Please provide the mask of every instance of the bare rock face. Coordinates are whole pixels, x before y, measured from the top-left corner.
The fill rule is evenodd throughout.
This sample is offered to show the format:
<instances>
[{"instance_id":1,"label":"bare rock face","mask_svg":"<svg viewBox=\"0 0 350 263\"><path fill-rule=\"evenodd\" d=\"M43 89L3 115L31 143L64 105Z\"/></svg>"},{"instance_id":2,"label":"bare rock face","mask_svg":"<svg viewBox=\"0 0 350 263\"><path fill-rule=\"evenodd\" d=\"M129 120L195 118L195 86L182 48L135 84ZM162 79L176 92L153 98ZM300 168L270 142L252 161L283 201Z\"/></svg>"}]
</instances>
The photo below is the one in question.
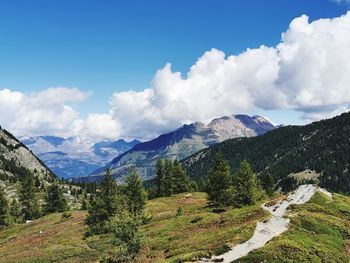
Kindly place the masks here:
<instances>
[{"instance_id":1,"label":"bare rock face","mask_svg":"<svg viewBox=\"0 0 350 263\"><path fill-rule=\"evenodd\" d=\"M52 174L46 166L23 144L20 142L12 135L4 129L0 129L0 155L4 160L0 160L0 169L5 173L9 173L10 176L12 171L6 171L4 164L5 160L15 162L16 165L27 169L40 178L45 178L48 176L53 176Z\"/></svg>"}]
</instances>

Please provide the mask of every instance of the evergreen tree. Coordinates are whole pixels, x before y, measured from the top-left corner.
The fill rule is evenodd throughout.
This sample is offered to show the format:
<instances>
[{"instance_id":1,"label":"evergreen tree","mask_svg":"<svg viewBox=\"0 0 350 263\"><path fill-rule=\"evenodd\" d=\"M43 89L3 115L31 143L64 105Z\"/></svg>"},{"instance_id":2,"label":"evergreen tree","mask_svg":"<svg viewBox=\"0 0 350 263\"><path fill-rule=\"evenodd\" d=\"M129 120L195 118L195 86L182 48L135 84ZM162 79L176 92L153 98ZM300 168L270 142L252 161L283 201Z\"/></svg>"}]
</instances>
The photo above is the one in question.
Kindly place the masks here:
<instances>
[{"instance_id":1,"label":"evergreen tree","mask_svg":"<svg viewBox=\"0 0 350 263\"><path fill-rule=\"evenodd\" d=\"M23 177L21 184L21 187L19 195L21 205L22 209L23 219L26 220L31 220L39 217L40 210L36 196L37 189L35 187L35 182L34 178L32 174L28 174Z\"/></svg>"},{"instance_id":2,"label":"evergreen tree","mask_svg":"<svg viewBox=\"0 0 350 263\"><path fill-rule=\"evenodd\" d=\"M0 185L0 226L6 226L8 223L8 202L5 195L3 188Z\"/></svg>"},{"instance_id":3,"label":"evergreen tree","mask_svg":"<svg viewBox=\"0 0 350 263\"><path fill-rule=\"evenodd\" d=\"M129 213L133 215L134 216L138 216L142 214L146 203L146 193L144 189L143 184L140 177L136 171L135 169L131 169L130 174L126 179L125 193L127 200L126 202Z\"/></svg>"},{"instance_id":4,"label":"evergreen tree","mask_svg":"<svg viewBox=\"0 0 350 263\"><path fill-rule=\"evenodd\" d=\"M171 196L174 192L174 183L173 166L173 162L170 160L165 160L165 164L164 187L164 196Z\"/></svg>"},{"instance_id":5,"label":"evergreen tree","mask_svg":"<svg viewBox=\"0 0 350 263\"><path fill-rule=\"evenodd\" d=\"M101 234L106 233L110 230L108 228L108 224L110 217L108 212L106 209L105 204L99 193L96 197L91 199L90 204L88 211L88 213L86 217L85 222L89 227L85 235L88 236L96 234Z\"/></svg>"},{"instance_id":6,"label":"evergreen tree","mask_svg":"<svg viewBox=\"0 0 350 263\"><path fill-rule=\"evenodd\" d=\"M261 182L262 186L266 192L266 193L268 196L272 196L274 192L274 186L275 182L274 179L270 173L265 173L267 174L263 174L261 178Z\"/></svg>"},{"instance_id":7,"label":"evergreen tree","mask_svg":"<svg viewBox=\"0 0 350 263\"><path fill-rule=\"evenodd\" d=\"M87 217L86 217L85 221L89 228L86 233L86 235L99 234L106 233L110 231L110 221L117 212L121 212L124 207L125 199L124 195L121 192L120 188L111 174L110 170L107 170L100 185L100 191L92 198L91 196L90 204Z\"/></svg>"},{"instance_id":8,"label":"evergreen tree","mask_svg":"<svg viewBox=\"0 0 350 263\"><path fill-rule=\"evenodd\" d=\"M67 201L63 194L62 190L59 185L58 183L54 183L47 188L47 193L45 199L46 204L45 205L45 212L47 213L62 212L67 210Z\"/></svg>"},{"instance_id":9,"label":"evergreen tree","mask_svg":"<svg viewBox=\"0 0 350 263\"><path fill-rule=\"evenodd\" d=\"M118 186L110 170L108 169L107 168L106 172L103 177L102 181L100 185L100 193L99 197L102 198L102 201L104 205L104 209L106 210L109 217L114 216L117 211L118 207L118 203L117 196L119 187Z\"/></svg>"},{"instance_id":10,"label":"evergreen tree","mask_svg":"<svg viewBox=\"0 0 350 263\"><path fill-rule=\"evenodd\" d=\"M245 160L242 162L238 171L235 175L233 179L234 199L234 205L237 207L241 207L245 205L250 205L255 204L257 200L261 194L258 181L256 175L253 171L249 163Z\"/></svg>"},{"instance_id":11,"label":"evergreen tree","mask_svg":"<svg viewBox=\"0 0 350 263\"><path fill-rule=\"evenodd\" d=\"M190 180L186 172L181 165L179 161L175 160L173 163L172 168L172 172L174 180L174 184L173 189L174 193L182 193L190 190L191 186Z\"/></svg>"},{"instance_id":12,"label":"evergreen tree","mask_svg":"<svg viewBox=\"0 0 350 263\"><path fill-rule=\"evenodd\" d=\"M12 218L12 222L17 223L21 223L23 220L21 211L21 207L19 203L16 199L13 199L10 205L10 215Z\"/></svg>"},{"instance_id":13,"label":"evergreen tree","mask_svg":"<svg viewBox=\"0 0 350 263\"><path fill-rule=\"evenodd\" d=\"M228 164L224 159L220 152L216 154L216 155L211 169L208 176L208 182L207 189L208 199L211 204L215 206L223 205L227 204L228 197L227 194L230 193L226 190L230 187L231 181L230 168Z\"/></svg>"},{"instance_id":14,"label":"evergreen tree","mask_svg":"<svg viewBox=\"0 0 350 263\"><path fill-rule=\"evenodd\" d=\"M156 183L156 189L157 195L158 197L166 195L165 194L164 184L165 176L165 170L164 161L160 159L158 159L156 165L156 175L155 179Z\"/></svg>"}]
</instances>

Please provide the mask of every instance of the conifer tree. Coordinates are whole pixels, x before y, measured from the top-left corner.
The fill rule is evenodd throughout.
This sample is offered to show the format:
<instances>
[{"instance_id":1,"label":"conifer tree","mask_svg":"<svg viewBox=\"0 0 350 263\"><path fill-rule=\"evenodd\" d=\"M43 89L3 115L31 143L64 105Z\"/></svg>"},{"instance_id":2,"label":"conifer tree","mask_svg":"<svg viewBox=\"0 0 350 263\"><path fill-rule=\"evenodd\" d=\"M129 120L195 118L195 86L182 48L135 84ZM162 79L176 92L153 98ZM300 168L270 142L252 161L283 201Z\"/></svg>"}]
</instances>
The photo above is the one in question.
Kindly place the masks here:
<instances>
[{"instance_id":1,"label":"conifer tree","mask_svg":"<svg viewBox=\"0 0 350 263\"><path fill-rule=\"evenodd\" d=\"M2 187L0 187L0 226L6 226L8 223L8 202L5 195L4 191Z\"/></svg>"},{"instance_id":2,"label":"conifer tree","mask_svg":"<svg viewBox=\"0 0 350 263\"><path fill-rule=\"evenodd\" d=\"M190 185L190 180L186 172L183 168L178 160L175 160L173 163L172 167L172 171L174 182L174 184L173 189L174 193L182 193L190 190L191 184Z\"/></svg>"},{"instance_id":3,"label":"conifer tree","mask_svg":"<svg viewBox=\"0 0 350 263\"><path fill-rule=\"evenodd\" d=\"M35 182L34 178L32 174L28 174L23 177L21 184L21 187L19 195L21 205L22 209L23 219L26 220L30 220L35 219L39 217L40 209L36 195L37 190L35 187Z\"/></svg>"},{"instance_id":4,"label":"conifer tree","mask_svg":"<svg viewBox=\"0 0 350 263\"><path fill-rule=\"evenodd\" d=\"M119 187L118 186L110 170L108 169L107 168L106 172L103 177L102 181L100 185L100 195L97 195L101 198L104 205L105 210L106 210L109 217L114 215L117 211L118 207L118 203L117 196Z\"/></svg>"},{"instance_id":5,"label":"conifer tree","mask_svg":"<svg viewBox=\"0 0 350 263\"><path fill-rule=\"evenodd\" d=\"M164 196L171 196L174 192L174 185L173 168L173 164L171 160L165 160L165 166L164 171L165 169L164 182Z\"/></svg>"},{"instance_id":6,"label":"conifer tree","mask_svg":"<svg viewBox=\"0 0 350 263\"><path fill-rule=\"evenodd\" d=\"M272 196L274 192L274 186L275 182L274 179L270 173L267 173L262 175L261 180L262 186L266 192L266 193L268 196Z\"/></svg>"},{"instance_id":7,"label":"conifer tree","mask_svg":"<svg viewBox=\"0 0 350 263\"><path fill-rule=\"evenodd\" d=\"M250 205L255 204L257 200L261 194L259 191L260 190L258 181L256 175L253 171L249 163L245 160L241 162L240 167L238 171L235 175L233 179L233 187L235 195L234 196L234 205L237 207L241 207L245 205Z\"/></svg>"},{"instance_id":8,"label":"conifer tree","mask_svg":"<svg viewBox=\"0 0 350 263\"><path fill-rule=\"evenodd\" d=\"M164 183L165 177L164 179L165 173L164 161L160 159L158 159L156 165L156 179L155 177L156 183L156 190L157 196L164 196L165 194Z\"/></svg>"},{"instance_id":9,"label":"conifer tree","mask_svg":"<svg viewBox=\"0 0 350 263\"><path fill-rule=\"evenodd\" d=\"M100 234L107 233L108 231L108 222L110 218L102 198L101 198L99 193L96 197L91 199L90 204L88 211L88 215L86 217L85 222L89 227L85 235L88 236L96 234Z\"/></svg>"},{"instance_id":10,"label":"conifer tree","mask_svg":"<svg viewBox=\"0 0 350 263\"><path fill-rule=\"evenodd\" d=\"M54 183L47 188L47 193L45 199L45 212L47 213L62 212L67 210L67 201L63 194L62 190L59 185L58 183Z\"/></svg>"},{"instance_id":11,"label":"conifer tree","mask_svg":"<svg viewBox=\"0 0 350 263\"><path fill-rule=\"evenodd\" d=\"M125 194L126 196L128 212L135 217L141 215L143 212L146 202L146 193L143 186L140 176L134 168L132 168L129 175L126 179Z\"/></svg>"},{"instance_id":12,"label":"conifer tree","mask_svg":"<svg viewBox=\"0 0 350 263\"><path fill-rule=\"evenodd\" d=\"M222 154L219 151L216 155L211 169L208 176L208 183L207 187L208 199L212 205L217 206L227 204L228 200L227 194L227 190L230 186L231 182L230 168L228 164L224 159Z\"/></svg>"},{"instance_id":13,"label":"conifer tree","mask_svg":"<svg viewBox=\"0 0 350 263\"><path fill-rule=\"evenodd\" d=\"M21 210L21 207L19 203L16 199L13 199L10 205L10 213L9 211L11 218L12 216L12 222L17 223L19 223L23 221Z\"/></svg>"}]
</instances>

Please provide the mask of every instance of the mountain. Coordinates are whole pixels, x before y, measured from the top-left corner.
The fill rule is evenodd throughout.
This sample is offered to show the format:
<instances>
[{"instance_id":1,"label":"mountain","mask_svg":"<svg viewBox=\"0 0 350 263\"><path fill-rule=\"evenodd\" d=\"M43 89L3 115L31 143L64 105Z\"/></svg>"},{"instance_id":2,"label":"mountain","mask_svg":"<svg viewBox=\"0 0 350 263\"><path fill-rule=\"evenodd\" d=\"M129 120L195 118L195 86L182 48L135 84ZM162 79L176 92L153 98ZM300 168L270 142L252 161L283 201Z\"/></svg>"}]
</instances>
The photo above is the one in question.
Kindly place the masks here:
<instances>
[{"instance_id":1,"label":"mountain","mask_svg":"<svg viewBox=\"0 0 350 263\"><path fill-rule=\"evenodd\" d=\"M115 141L106 140L93 144L83 139L78 136L74 137L64 138L53 136L24 136L20 137L21 141L37 155L54 173L61 177L68 179L74 177L86 176L100 167L111 161L114 157L130 149L140 142L135 140L128 142L122 139Z\"/></svg>"},{"instance_id":2,"label":"mountain","mask_svg":"<svg viewBox=\"0 0 350 263\"><path fill-rule=\"evenodd\" d=\"M25 145L18 140L10 133L4 129L0 128L0 186L4 187L9 197L16 195L17 188L13 186L21 177L30 172L34 174L42 183L46 184L56 178L55 176L42 161L35 156Z\"/></svg>"},{"instance_id":3,"label":"mountain","mask_svg":"<svg viewBox=\"0 0 350 263\"><path fill-rule=\"evenodd\" d=\"M105 166L97 170L88 177L79 179L90 181L98 180L99 176L109 167L117 180L122 180L123 176L128 173L130 167L135 166L138 171L145 180L154 176L154 169L157 159L161 158L166 159L182 159L202 149L223 141L229 138L242 137L248 137L260 135L275 128L273 124L265 118L260 116L233 115L231 116L226 116L212 120L209 124L198 122L187 124L172 132L160 136L152 140L138 144L128 151L118 156Z\"/></svg>"},{"instance_id":4,"label":"mountain","mask_svg":"<svg viewBox=\"0 0 350 263\"><path fill-rule=\"evenodd\" d=\"M350 194L350 111L334 118L320 121L304 126L284 126L257 137L247 138L229 139L210 148L201 151L182 161L192 178L199 179L207 174L210 169L215 153L221 151L233 169L237 169L241 161L245 159L249 161L253 168L260 176L269 173L278 181L281 186L291 184L291 177L306 170L309 175L316 174L319 182L321 186L333 191L346 193Z\"/></svg>"}]
</instances>

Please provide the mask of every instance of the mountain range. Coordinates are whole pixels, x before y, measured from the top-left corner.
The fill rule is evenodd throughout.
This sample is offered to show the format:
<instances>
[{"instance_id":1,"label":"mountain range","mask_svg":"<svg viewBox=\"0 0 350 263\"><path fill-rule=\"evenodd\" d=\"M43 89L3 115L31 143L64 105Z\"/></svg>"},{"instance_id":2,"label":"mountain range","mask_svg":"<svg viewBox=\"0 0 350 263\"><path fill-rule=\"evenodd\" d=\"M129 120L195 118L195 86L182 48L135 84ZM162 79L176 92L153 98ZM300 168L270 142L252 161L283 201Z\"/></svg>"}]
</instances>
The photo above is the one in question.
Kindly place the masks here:
<instances>
[{"instance_id":1,"label":"mountain range","mask_svg":"<svg viewBox=\"0 0 350 263\"><path fill-rule=\"evenodd\" d=\"M108 140L102 141L94 144L89 142L78 136L74 137L65 138L53 136L23 136L18 138L34 153L58 176L67 179L86 176L100 167L105 165L117 156L141 142L135 140L128 142L122 139L116 141Z\"/></svg>"},{"instance_id":2,"label":"mountain range","mask_svg":"<svg viewBox=\"0 0 350 263\"><path fill-rule=\"evenodd\" d=\"M105 166L96 170L89 177L79 178L79 180L90 181L98 181L102 173L109 169L117 180L122 180L124 176L128 173L131 167L135 167L141 175L143 179L148 179L154 176L155 163L159 159L176 159L180 160L204 148L206 148L230 138L245 137L250 137L263 134L275 128L275 126L267 119L261 116L235 115L213 119L209 124L198 122L184 125L176 130L162 135L152 140L135 145L133 148L118 156Z\"/></svg>"},{"instance_id":3,"label":"mountain range","mask_svg":"<svg viewBox=\"0 0 350 263\"><path fill-rule=\"evenodd\" d=\"M316 122L303 126L284 126L262 135L251 138L244 138L230 139L211 147L198 152L184 160L183 163L191 177L198 181L207 175L209 171L216 153L221 152L232 168L237 169L241 161L245 159L250 163L259 176L270 174L280 186L290 187L293 182L290 178L300 174L302 172L306 171L304 179L309 180L311 175L317 179L321 186L333 191L350 194L350 111L334 118Z\"/></svg>"}]
</instances>

